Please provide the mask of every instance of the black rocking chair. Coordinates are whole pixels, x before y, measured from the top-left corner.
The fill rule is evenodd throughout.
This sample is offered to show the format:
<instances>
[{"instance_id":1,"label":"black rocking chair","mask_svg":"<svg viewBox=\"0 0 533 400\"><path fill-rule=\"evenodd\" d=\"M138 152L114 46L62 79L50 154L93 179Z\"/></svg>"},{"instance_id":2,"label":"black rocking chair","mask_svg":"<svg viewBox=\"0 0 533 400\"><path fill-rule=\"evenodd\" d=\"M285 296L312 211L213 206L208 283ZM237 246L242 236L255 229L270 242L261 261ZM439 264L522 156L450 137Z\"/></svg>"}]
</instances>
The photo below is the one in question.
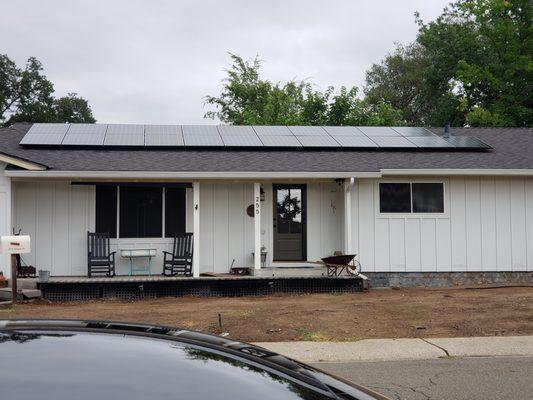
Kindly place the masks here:
<instances>
[{"instance_id":1,"label":"black rocking chair","mask_svg":"<svg viewBox=\"0 0 533 400\"><path fill-rule=\"evenodd\" d=\"M110 252L110 235L107 233L94 233L88 232L88 277L91 278L93 274L104 274L110 277L115 276L115 252Z\"/></svg>"},{"instance_id":2,"label":"black rocking chair","mask_svg":"<svg viewBox=\"0 0 533 400\"><path fill-rule=\"evenodd\" d=\"M170 252L163 251L164 255L163 275L168 276L184 275L185 276L192 276L193 248L193 233L185 233L183 234L179 234L174 237L173 248L172 253Z\"/></svg>"}]
</instances>

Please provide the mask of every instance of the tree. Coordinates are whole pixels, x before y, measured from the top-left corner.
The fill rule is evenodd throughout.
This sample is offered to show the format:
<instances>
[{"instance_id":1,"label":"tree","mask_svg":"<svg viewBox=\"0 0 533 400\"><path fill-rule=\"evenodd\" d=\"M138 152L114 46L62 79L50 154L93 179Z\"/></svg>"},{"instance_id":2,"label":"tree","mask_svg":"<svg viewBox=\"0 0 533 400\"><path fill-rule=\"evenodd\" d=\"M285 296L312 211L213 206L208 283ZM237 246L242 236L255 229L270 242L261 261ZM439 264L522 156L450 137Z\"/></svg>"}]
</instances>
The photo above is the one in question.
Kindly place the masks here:
<instances>
[{"instance_id":1,"label":"tree","mask_svg":"<svg viewBox=\"0 0 533 400\"><path fill-rule=\"evenodd\" d=\"M425 125L425 112L429 108L427 102L423 100L421 96L424 82L423 77L424 70L428 67L429 61L424 48L416 43L406 46L398 45L393 53L388 55L378 64L374 64L366 73L365 97L370 104L388 103L402 112L406 120L415 125Z\"/></svg>"},{"instance_id":2,"label":"tree","mask_svg":"<svg viewBox=\"0 0 533 400\"><path fill-rule=\"evenodd\" d=\"M289 81L285 83L274 83L260 78L260 71L261 63L257 57L250 62L243 59L239 55L230 54L232 64L227 72L228 76L224 79L222 91L219 96L206 96L206 103L216 108L207 112L206 117L217 118L226 123L240 125L376 125L384 124L397 125L405 124L401 112L389 104L384 102L372 104L358 98L356 87L349 88L341 87L336 95L334 87L329 87L323 92L314 90L311 83L302 81Z\"/></svg>"},{"instance_id":3,"label":"tree","mask_svg":"<svg viewBox=\"0 0 533 400\"><path fill-rule=\"evenodd\" d=\"M529 0L460 0L449 5L435 21L425 23L416 15L419 31L416 42L408 46L402 46L368 71L365 92L369 102L385 101L401 110L410 124L441 125L450 120L454 125L489 126L531 126L533 122L533 81L532 70L533 29L531 24L533 3Z\"/></svg>"},{"instance_id":4,"label":"tree","mask_svg":"<svg viewBox=\"0 0 533 400\"><path fill-rule=\"evenodd\" d=\"M6 55L0 55L0 124L8 124L16 122L95 122L91 109L86 100L72 93L64 97L57 99L53 97L54 89L53 85L42 72L43 68L41 63L34 57L29 58L24 68L20 68Z\"/></svg>"}]
</instances>

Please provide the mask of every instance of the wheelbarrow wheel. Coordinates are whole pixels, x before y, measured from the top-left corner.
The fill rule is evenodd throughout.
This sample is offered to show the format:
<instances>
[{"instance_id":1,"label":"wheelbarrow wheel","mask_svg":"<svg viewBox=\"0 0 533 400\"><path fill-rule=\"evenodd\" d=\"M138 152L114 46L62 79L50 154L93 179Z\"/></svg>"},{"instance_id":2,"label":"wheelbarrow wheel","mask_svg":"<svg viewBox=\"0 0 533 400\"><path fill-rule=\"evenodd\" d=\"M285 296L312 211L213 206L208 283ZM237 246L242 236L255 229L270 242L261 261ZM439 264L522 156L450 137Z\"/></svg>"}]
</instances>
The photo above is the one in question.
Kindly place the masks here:
<instances>
[{"instance_id":1,"label":"wheelbarrow wheel","mask_svg":"<svg viewBox=\"0 0 533 400\"><path fill-rule=\"evenodd\" d=\"M352 264L347 265L346 270L349 275L356 275L360 273L361 271L361 265L356 259L352 260Z\"/></svg>"}]
</instances>

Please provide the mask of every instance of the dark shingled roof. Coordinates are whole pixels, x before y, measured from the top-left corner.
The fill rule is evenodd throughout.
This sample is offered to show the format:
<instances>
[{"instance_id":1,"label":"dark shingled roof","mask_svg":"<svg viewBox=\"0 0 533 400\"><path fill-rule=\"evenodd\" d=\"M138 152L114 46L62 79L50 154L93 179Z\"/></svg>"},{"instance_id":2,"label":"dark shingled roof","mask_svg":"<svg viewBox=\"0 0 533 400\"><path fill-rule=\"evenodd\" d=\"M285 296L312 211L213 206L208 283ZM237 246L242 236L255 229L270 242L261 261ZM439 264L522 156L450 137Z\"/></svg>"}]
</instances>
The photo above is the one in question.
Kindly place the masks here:
<instances>
[{"instance_id":1,"label":"dark shingled roof","mask_svg":"<svg viewBox=\"0 0 533 400\"><path fill-rule=\"evenodd\" d=\"M451 134L459 136L475 136L491 146L493 150L483 151L460 151L456 150L436 151L401 149L403 150L277 150L179 149L113 149L91 148L82 149L64 148L24 148L18 144L32 124L16 124L12 127L0 128L0 152L12 156L44 165L53 170L80 171L168 171L199 172L222 171L255 172L371 172L383 169L533 169L533 128L451 128ZM433 132L440 135L443 129L431 128Z\"/></svg>"}]
</instances>

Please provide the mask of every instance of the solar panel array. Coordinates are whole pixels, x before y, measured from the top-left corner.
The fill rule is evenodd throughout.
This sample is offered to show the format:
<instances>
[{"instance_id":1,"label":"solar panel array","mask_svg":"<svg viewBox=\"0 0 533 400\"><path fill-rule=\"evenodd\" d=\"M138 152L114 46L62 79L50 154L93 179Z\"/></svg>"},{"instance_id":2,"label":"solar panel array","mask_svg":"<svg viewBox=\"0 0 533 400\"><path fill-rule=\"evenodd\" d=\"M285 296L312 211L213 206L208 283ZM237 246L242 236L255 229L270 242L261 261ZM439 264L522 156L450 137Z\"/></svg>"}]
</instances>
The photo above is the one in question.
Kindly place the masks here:
<instances>
[{"instance_id":1,"label":"solar panel array","mask_svg":"<svg viewBox=\"0 0 533 400\"><path fill-rule=\"evenodd\" d=\"M475 137L467 136L452 136L448 138L441 137L422 127L365 127L343 126L261 126L201 125L145 125L123 124L57 124L34 124L20 142L21 145L50 146L81 146L126 147L130 146L189 147L300 148L367 148L401 149L405 148L454 149L490 149L491 147Z\"/></svg>"}]
</instances>

